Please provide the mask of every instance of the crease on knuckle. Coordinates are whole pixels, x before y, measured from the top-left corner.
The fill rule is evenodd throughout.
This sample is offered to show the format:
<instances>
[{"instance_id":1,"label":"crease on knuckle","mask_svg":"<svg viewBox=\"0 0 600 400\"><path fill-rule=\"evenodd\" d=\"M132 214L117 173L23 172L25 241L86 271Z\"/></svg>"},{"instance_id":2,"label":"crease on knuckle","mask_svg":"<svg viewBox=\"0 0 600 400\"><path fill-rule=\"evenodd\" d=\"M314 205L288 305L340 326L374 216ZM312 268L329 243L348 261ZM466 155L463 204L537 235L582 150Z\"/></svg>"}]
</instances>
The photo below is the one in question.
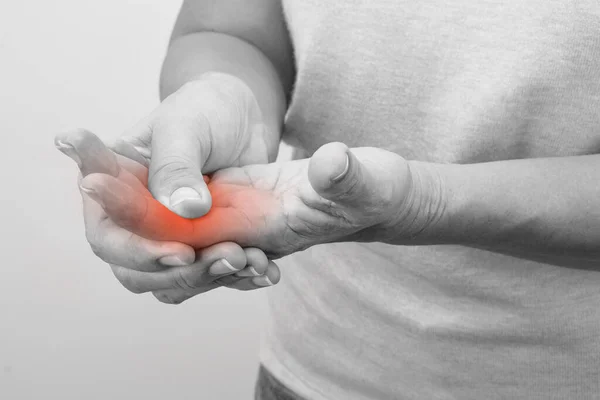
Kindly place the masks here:
<instances>
[{"instance_id":1,"label":"crease on knuckle","mask_svg":"<svg viewBox=\"0 0 600 400\"><path fill-rule=\"evenodd\" d=\"M198 279L192 279L187 269L177 268L173 270L173 284L174 288L179 289L185 291L193 291L198 289Z\"/></svg>"},{"instance_id":2,"label":"crease on knuckle","mask_svg":"<svg viewBox=\"0 0 600 400\"><path fill-rule=\"evenodd\" d=\"M149 172L149 180L153 180L162 177L168 177L169 180L177 179L185 176L194 170L190 166L194 165L191 159L178 155L172 155L162 158L163 164Z\"/></svg>"}]
</instances>

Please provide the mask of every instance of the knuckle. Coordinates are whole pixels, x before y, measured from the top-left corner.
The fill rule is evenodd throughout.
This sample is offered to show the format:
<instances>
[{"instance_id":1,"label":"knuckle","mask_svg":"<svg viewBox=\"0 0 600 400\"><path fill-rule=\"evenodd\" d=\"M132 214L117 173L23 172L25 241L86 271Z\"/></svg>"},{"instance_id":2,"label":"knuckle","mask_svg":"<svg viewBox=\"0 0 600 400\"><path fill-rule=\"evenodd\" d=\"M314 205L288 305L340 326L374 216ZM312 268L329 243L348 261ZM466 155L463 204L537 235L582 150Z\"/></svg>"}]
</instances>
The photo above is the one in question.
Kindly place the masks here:
<instances>
[{"instance_id":1,"label":"knuckle","mask_svg":"<svg viewBox=\"0 0 600 400\"><path fill-rule=\"evenodd\" d=\"M193 274L187 273L184 269L176 268L173 273L173 279L174 287L181 290L186 291L192 291L199 288L198 287L200 283L200 279L194 278Z\"/></svg>"},{"instance_id":2,"label":"knuckle","mask_svg":"<svg viewBox=\"0 0 600 400\"><path fill-rule=\"evenodd\" d=\"M181 304L184 300L176 298L164 292L153 292L154 297L160 302L165 304L174 305Z\"/></svg>"},{"instance_id":3,"label":"knuckle","mask_svg":"<svg viewBox=\"0 0 600 400\"><path fill-rule=\"evenodd\" d=\"M151 167L149 173L149 180L152 181L157 179L166 178L170 180L175 180L186 177L191 173L193 162L187 158L177 155L162 157L162 164L154 168Z\"/></svg>"}]
</instances>

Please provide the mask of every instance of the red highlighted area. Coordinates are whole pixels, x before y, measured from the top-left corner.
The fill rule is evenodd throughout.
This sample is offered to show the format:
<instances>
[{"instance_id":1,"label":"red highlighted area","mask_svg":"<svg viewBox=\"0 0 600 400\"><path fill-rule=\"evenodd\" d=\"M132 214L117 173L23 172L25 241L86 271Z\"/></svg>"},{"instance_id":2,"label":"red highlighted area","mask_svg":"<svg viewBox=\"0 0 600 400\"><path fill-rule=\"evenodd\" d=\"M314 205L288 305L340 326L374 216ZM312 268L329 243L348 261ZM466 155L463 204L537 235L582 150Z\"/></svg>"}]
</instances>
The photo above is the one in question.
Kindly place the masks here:
<instances>
[{"instance_id":1,"label":"red highlighted area","mask_svg":"<svg viewBox=\"0 0 600 400\"><path fill-rule=\"evenodd\" d=\"M90 196L101 204L108 215L116 224L131 232L148 239L163 241L175 241L187 244L195 248L202 248L225 241L233 241L240 244L246 243L264 227L270 211L273 212L276 201L271 193L253 188L242 179L222 179L218 181L209 181L208 186L212 196L212 208L205 216L194 219L188 219L178 216L153 198L143 183L134 177L129 176L128 172L121 169L118 178L105 174L91 174L82 180L81 186Z\"/></svg>"},{"instance_id":2,"label":"red highlighted area","mask_svg":"<svg viewBox=\"0 0 600 400\"><path fill-rule=\"evenodd\" d=\"M294 188L298 180L290 179L304 170L303 164L295 164L283 180L281 170L270 165L260 165L222 170L205 179L212 198L212 207L205 216L194 219L187 219L176 214L156 200L148 189L148 168L140 163L109 150L99 138L89 131L80 130L59 136L54 140L57 148L77 163L82 175L80 186L87 195L102 206L108 217L116 224L134 234L151 240L180 242L199 249L227 241L234 242L242 246L272 245L273 240L278 241L287 232L281 197L290 185ZM288 186L277 187L280 177ZM126 147L119 152L129 152Z\"/></svg>"}]
</instances>

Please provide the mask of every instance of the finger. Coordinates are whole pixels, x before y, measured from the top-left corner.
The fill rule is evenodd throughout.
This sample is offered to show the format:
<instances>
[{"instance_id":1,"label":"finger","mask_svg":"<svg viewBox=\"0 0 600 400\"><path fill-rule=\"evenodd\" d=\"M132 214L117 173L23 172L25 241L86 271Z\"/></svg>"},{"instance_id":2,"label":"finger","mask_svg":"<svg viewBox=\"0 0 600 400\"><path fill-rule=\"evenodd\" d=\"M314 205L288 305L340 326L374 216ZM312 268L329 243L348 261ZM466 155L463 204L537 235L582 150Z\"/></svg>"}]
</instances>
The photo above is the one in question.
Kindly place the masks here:
<instances>
[{"instance_id":1,"label":"finger","mask_svg":"<svg viewBox=\"0 0 600 400\"><path fill-rule=\"evenodd\" d=\"M281 278L281 274L278 266L273 261L269 261L269 264L266 272L262 276L256 277L251 278L254 284L259 287L266 287L275 285L279 282Z\"/></svg>"},{"instance_id":2,"label":"finger","mask_svg":"<svg viewBox=\"0 0 600 400\"><path fill-rule=\"evenodd\" d=\"M149 292L153 292L156 298L164 302L178 304L185 299L211 290L221 286L215 282L207 282L193 290L194 294L187 294L193 291L190 289L171 289L161 289L170 285L164 277L156 276L156 273L142 272L122 267L117 265L111 264L111 268L114 275L124 288L135 294L140 294ZM163 293L160 297L155 295ZM162 288L160 289L151 289L153 288Z\"/></svg>"},{"instance_id":3,"label":"finger","mask_svg":"<svg viewBox=\"0 0 600 400\"><path fill-rule=\"evenodd\" d=\"M167 304L179 304L195 296L220 287L225 287L245 291L254 290L266 287L272 286L280 281L280 271L278 267L274 262L270 262L266 271L265 271L270 278L268 282L260 282L257 285L252 278L239 278L234 275L225 276L218 279L207 285L201 289L189 291L174 289L157 291L153 292L154 296L160 301Z\"/></svg>"},{"instance_id":4,"label":"finger","mask_svg":"<svg viewBox=\"0 0 600 400\"><path fill-rule=\"evenodd\" d=\"M86 233L94 231L102 221L108 219L108 216L99 203L93 200L87 193L82 190L81 185L83 178L80 173L78 181L79 190L82 197L83 209L83 214Z\"/></svg>"},{"instance_id":5,"label":"finger","mask_svg":"<svg viewBox=\"0 0 600 400\"><path fill-rule=\"evenodd\" d=\"M126 231L107 218L98 223L95 227L86 229L86 237L95 255L110 264L116 264L129 269L147 272L161 271L170 267L190 265L194 263L195 252L193 248L184 244L175 242L159 242L146 239Z\"/></svg>"},{"instance_id":6,"label":"finger","mask_svg":"<svg viewBox=\"0 0 600 400\"><path fill-rule=\"evenodd\" d=\"M249 227L243 223L243 218L229 207L217 207L204 217L193 220L187 219L176 215L150 196L145 196L143 192L136 190L115 178L104 174L92 174L82 179L80 186L87 194L100 204L106 213L116 224L129 231L151 240L161 240L181 242L196 248L204 248L217 243L235 240L243 236Z\"/></svg>"},{"instance_id":7,"label":"finger","mask_svg":"<svg viewBox=\"0 0 600 400\"><path fill-rule=\"evenodd\" d=\"M171 241L155 241L144 238L125 230L110 219L98 202L94 201L86 191L80 186L83 203L83 211L86 237L94 253L106 262L124 266L132 269L144 271L157 271L166 267L188 265L194 262L195 252L193 248L185 244Z\"/></svg>"},{"instance_id":8,"label":"finger","mask_svg":"<svg viewBox=\"0 0 600 400\"><path fill-rule=\"evenodd\" d=\"M111 266L116 277L126 288L135 293L142 293L151 291L174 290L171 294L180 291L188 293L200 293L220 285L214 282L216 278L208 273L210 266L224 260L237 271L243 268L246 264L246 258L243 249L234 243L227 242L215 245L201 251L193 264L185 266L175 267L153 273L136 271L116 265Z\"/></svg>"},{"instance_id":9,"label":"finger","mask_svg":"<svg viewBox=\"0 0 600 400\"><path fill-rule=\"evenodd\" d=\"M148 168L151 157L152 121L155 118L156 108L151 114L137 122L134 126L130 127L123 135L115 140L109 147L116 153L120 154L137 162Z\"/></svg>"},{"instance_id":10,"label":"finger","mask_svg":"<svg viewBox=\"0 0 600 400\"><path fill-rule=\"evenodd\" d=\"M152 128L152 122L155 116L157 110L155 109L151 114L137 122L134 126L130 127L124 134L113 142L110 147L115 153L120 154L139 163L147 168L152 155L151 152Z\"/></svg>"},{"instance_id":11,"label":"finger","mask_svg":"<svg viewBox=\"0 0 600 400\"><path fill-rule=\"evenodd\" d=\"M114 176L118 176L120 169L114 153L108 149L100 139L95 134L83 129L79 129L55 136L55 144L58 149L75 161L78 165L83 176L93 173L102 173Z\"/></svg>"},{"instance_id":12,"label":"finger","mask_svg":"<svg viewBox=\"0 0 600 400\"><path fill-rule=\"evenodd\" d=\"M202 169L210 148L209 129L208 121L200 117L190 121L175 117L168 121L157 121L153 127L152 148L152 156L149 169L149 188L154 197L173 212L185 218L197 218L204 215L210 210L212 202L211 195L203 178Z\"/></svg>"},{"instance_id":13,"label":"finger","mask_svg":"<svg viewBox=\"0 0 600 400\"><path fill-rule=\"evenodd\" d=\"M126 130L120 138L125 142L130 144L143 156L148 159L151 158L151 146L153 126L153 122L160 108L159 105L152 113L138 121L136 124Z\"/></svg>"},{"instance_id":14,"label":"finger","mask_svg":"<svg viewBox=\"0 0 600 400\"><path fill-rule=\"evenodd\" d=\"M269 260L263 251L257 248L246 248L244 250L246 254L247 264L245 268L235 274L238 277L251 277L263 275L266 271L269 264Z\"/></svg>"},{"instance_id":15,"label":"finger","mask_svg":"<svg viewBox=\"0 0 600 400\"><path fill-rule=\"evenodd\" d=\"M237 282L242 279L246 279L245 278L241 278L234 274L224 276L217 278L214 282L220 285L221 286L228 286L233 284Z\"/></svg>"},{"instance_id":16,"label":"finger","mask_svg":"<svg viewBox=\"0 0 600 400\"><path fill-rule=\"evenodd\" d=\"M80 185L81 190L100 205L111 219L118 225L127 230L137 234L145 232L143 228L152 229L160 229L163 227L145 223L148 212L148 204L153 204L143 191L137 190L117 179L108 175L102 174L91 174L81 180ZM160 240L164 239L158 235L148 235L140 234L140 236L150 239ZM161 222L165 223L164 218Z\"/></svg>"},{"instance_id":17,"label":"finger","mask_svg":"<svg viewBox=\"0 0 600 400\"><path fill-rule=\"evenodd\" d=\"M148 168L142 164L135 160L121 154L116 154L118 162L122 169L126 171L137 179L144 188L147 188L148 180Z\"/></svg>"},{"instance_id":18,"label":"finger","mask_svg":"<svg viewBox=\"0 0 600 400\"><path fill-rule=\"evenodd\" d=\"M132 189L145 197L152 198L152 196L147 188L147 182L148 170L140 164L132 160L117 154L116 155L117 159L121 168L117 179L131 187Z\"/></svg>"},{"instance_id":19,"label":"finger","mask_svg":"<svg viewBox=\"0 0 600 400\"><path fill-rule=\"evenodd\" d=\"M149 167L149 160L140 153L134 146L127 142L119 138L111 147L114 152L134 161L146 167Z\"/></svg>"},{"instance_id":20,"label":"finger","mask_svg":"<svg viewBox=\"0 0 600 400\"><path fill-rule=\"evenodd\" d=\"M138 190L145 189L147 182L147 169L141 165L127 158L117 155L105 146L105 144L94 134L85 130L76 130L56 137L55 143L58 149L76 161L80 168L82 178L93 173L102 173L116 177L131 186Z\"/></svg>"},{"instance_id":21,"label":"finger","mask_svg":"<svg viewBox=\"0 0 600 400\"><path fill-rule=\"evenodd\" d=\"M279 268L274 262L270 261L264 275L257 277L253 277L243 278L230 284L226 285L226 287L244 291L253 290L276 285L280 281L281 275Z\"/></svg>"},{"instance_id":22,"label":"finger","mask_svg":"<svg viewBox=\"0 0 600 400\"><path fill-rule=\"evenodd\" d=\"M222 287L219 283L211 282L201 289L199 289L192 291L187 291L172 289L166 290L152 291L154 297L162 303L175 305L180 304L200 294Z\"/></svg>"},{"instance_id":23,"label":"finger","mask_svg":"<svg viewBox=\"0 0 600 400\"><path fill-rule=\"evenodd\" d=\"M374 193L379 193L378 189L371 187L375 182L366 168L347 147L342 143L335 142L324 145L315 152L310 161L308 174L311 185L319 195L338 204L353 207L364 206L366 201L372 198Z\"/></svg>"}]
</instances>

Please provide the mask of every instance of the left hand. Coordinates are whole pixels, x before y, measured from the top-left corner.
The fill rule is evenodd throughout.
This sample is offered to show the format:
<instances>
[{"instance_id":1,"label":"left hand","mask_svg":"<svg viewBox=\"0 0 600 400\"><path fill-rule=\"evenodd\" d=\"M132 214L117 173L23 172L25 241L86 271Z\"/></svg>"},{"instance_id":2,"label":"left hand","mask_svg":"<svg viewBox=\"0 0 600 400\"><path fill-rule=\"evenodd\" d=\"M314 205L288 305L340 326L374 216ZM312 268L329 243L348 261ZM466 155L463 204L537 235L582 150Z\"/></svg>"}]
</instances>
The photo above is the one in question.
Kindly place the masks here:
<instances>
[{"instance_id":1,"label":"left hand","mask_svg":"<svg viewBox=\"0 0 600 400\"><path fill-rule=\"evenodd\" d=\"M166 240L185 243L195 248L203 248L220 242L231 241L240 245L260 248L271 258L278 258L323 243L346 241L384 241L402 230L409 236L423 229L427 218L421 218L421 206L415 181L408 162L396 154L376 148L356 148L351 150L341 143L331 143L322 147L309 159L263 165L255 165L221 170L211 176L208 186L213 198L212 208L207 215L196 219L186 219L175 214L156 201L144 187L134 186L107 174L90 174L82 180L80 187L102 206L109 217L116 223L129 231L152 240Z\"/></svg>"}]
</instances>

